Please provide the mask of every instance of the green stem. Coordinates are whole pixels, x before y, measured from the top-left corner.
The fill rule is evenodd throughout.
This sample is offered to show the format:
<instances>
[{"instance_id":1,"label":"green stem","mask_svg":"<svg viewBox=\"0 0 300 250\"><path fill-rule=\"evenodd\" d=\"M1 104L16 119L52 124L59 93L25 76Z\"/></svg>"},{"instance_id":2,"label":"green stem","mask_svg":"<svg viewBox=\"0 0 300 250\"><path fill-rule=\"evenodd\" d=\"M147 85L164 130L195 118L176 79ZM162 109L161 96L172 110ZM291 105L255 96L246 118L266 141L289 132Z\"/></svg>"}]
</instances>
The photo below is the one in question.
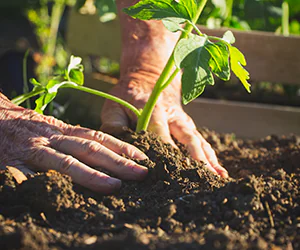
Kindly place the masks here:
<instances>
[{"instance_id":1,"label":"green stem","mask_svg":"<svg viewBox=\"0 0 300 250\"><path fill-rule=\"evenodd\" d=\"M95 90L87 87L70 84L65 84L67 85L62 86L62 88L71 88L79 90L85 92L90 93L95 95L100 96L118 103L129 109L139 118L141 114L141 111L139 110L131 104L119 98L101 91Z\"/></svg>"},{"instance_id":2,"label":"green stem","mask_svg":"<svg viewBox=\"0 0 300 250\"><path fill-rule=\"evenodd\" d=\"M23 60L23 93L26 94L30 91L29 90L27 78L27 63L29 52L29 48L25 53ZM26 104L27 108L31 109L30 101L28 100L26 100Z\"/></svg>"},{"instance_id":3,"label":"green stem","mask_svg":"<svg viewBox=\"0 0 300 250\"><path fill-rule=\"evenodd\" d=\"M39 90L35 90L25 94L19 96L11 100L11 102L17 105L19 105L23 103L25 101L37 95L41 94L46 90L42 89L37 89Z\"/></svg>"},{"instance_id":4,"label":"green stem","mask_svg":"<svg viewBox=\"0 0 300 250\"><path fill-rule=\"evenodd\" d=\"M162 91L167 85L171 83L170 78L174 78L175 77L174 73L178 74L179 70L175 70L173 74L170 76L171 72L175 65L174 56L174 49L165 67L156 83L147 103L146 103L144 108L139 119L138 120L136 130L138 132L142 130L147 130L150 120L153 111L159 96ZM201 0L198 6L198 9L196 14L192 21L195 25L206 4L207 0ZM186 31L181 33L181 35L178 41L179 41L184 38L185 38L190 34L193 29L193 25L189 23L187 23L184 29Z\"/></svg>"},{"instance_id":5,"label":"green stem","mask_svg":"<svg viewBox=\"0 0 300 250\"><path fill-rule=\"evenodd\" d=\"M282 8L283 12L282 17L282 34L285 36L289 36L289 6L287 2L285 0L282 4Z\"/></svg>"},{"instance_id":6,"label":"green stem","mask_svg":"<svg viewBox=\"0 0 300 250\"><path fill-rule=\"evenodd\" d=\"M46 54L49 56L53 57L55 52L57 37L59 25L63 13L64 7L64 1L60 0L62 1L55 1L55 3L53 6L51 17L50 31L49 36L49 40Z\"/></svg>"}]
</instances>

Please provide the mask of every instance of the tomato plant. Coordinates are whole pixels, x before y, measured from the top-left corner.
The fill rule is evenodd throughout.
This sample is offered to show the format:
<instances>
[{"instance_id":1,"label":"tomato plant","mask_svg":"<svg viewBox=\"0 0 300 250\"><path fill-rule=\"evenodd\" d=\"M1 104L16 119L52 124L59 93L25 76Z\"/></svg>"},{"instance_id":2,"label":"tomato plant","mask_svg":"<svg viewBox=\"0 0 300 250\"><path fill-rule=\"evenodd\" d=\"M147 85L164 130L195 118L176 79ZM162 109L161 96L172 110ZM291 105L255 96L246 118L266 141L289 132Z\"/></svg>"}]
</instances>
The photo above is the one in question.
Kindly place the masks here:
<instances>
[{"instance_id":1,"label":"tomato plant","mask_svg":"<svg viewBox=\"0 0 300 250\"><path fill-rule=\"evenodd\" d=\"M182 32L180 37L167 63L155 85L147 103L141 111L129 103L121 99L106 93L88 88L83 86L83 67L81 64L81 58L72 56L68 67L61 75L57 76L44 85L34 80L31 81L35 86L32 92L25 94L14 99L13 101L18 104L35 95L41 95L36 101L36 111L41 113L45 108L55 97L59 88L72 88L101 96L117 102L132 110L138 118L136 131L147 130L150 119L157 100L162 91L168 86L179 72L183 69L182 80L182 98L184 105L198 97L204 90L207 85L214 85L214 75L223 80L229 80L231 71L238 77L248 92L250 93L249 74L244 68L246 61L243 54L232 44L236 41L231 31L226 31L222 38L212 36L208 36L200 31L196 25L196 23L207 1L203 0L198 1L192 0L141 0L135 5L125 9L124 12L134 18L145 20L161 20L164 24L166 28L172 32ZM191 33L194 30L196 34Z\"/></svg>"}]
</instances>

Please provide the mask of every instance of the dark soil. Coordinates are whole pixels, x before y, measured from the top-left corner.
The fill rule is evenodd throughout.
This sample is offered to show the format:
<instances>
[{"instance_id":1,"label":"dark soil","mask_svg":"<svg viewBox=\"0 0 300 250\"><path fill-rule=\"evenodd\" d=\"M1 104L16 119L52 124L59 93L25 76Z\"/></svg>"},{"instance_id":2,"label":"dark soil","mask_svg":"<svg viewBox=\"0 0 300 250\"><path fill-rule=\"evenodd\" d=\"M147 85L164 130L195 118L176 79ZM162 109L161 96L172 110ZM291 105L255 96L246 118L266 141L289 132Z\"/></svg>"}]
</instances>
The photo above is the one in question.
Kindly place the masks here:
<instances>
[{"instance_id":1,"label":"dark soil","mask_svg":"<svg viewBox=\"0 0 300 250\"><path fill-rule=\"evenodd\" d=\"M300 149L299 138L293 136L280 138L275 136L271 136L258 141L250 141L236 140L233 135L221 135L203 129L202 133L217 151L220 160L230 173L231 178L224 180L207 171L204 166L191 159L181 144L181 151L175 150L164 144L152 134L126 134L123 138L145 151L152 161L142 162L150 168L148 178L143 182L124 182L120 193L109 196L101 196L72 183L70 178L53 171L37 174L20 185L16 184L12 176L7 172L0 172L0 249L31 249L35 250L50 249L171 249L288 249L300 249L300 210L299 183Z\"/></svg>"}]
</instances>

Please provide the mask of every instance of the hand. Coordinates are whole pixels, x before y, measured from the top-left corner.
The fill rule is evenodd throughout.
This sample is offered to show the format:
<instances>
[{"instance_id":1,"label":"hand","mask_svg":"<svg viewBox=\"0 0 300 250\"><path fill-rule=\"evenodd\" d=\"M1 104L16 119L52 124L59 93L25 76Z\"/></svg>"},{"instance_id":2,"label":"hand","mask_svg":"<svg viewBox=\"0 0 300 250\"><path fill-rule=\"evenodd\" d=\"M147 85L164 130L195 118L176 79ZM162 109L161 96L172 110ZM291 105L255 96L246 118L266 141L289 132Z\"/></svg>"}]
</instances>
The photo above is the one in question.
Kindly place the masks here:
<instances>
[{"instance_id":1,"label":"hand","mask_svg":"<svg viewBox=\"0 0 300 250\"><path fill-rule=\"evenodd\" d=\"M119 0L117 4L119 11L122 35L121 75L119 84L112 90L112 94L126 100L138 108L143 108L151 93L154 85L172 52L180 34L168 32L160 21L148 21L134 20L122 13L121 9L137 2L136 0ZM164 90L157 103L150 122L149 129L157 133L164 141L176 146L171 137L172 135L180 142L186 145L191 155L197 160L205 162L207 167L213 172L227 178L228 173L218 162L215 152L198 131L193 121L183 110L181 106L181 86L180 81L181 77L179 74L171 85ZM102 110L101 116L103 125L101 129L110 133L117 134L121 130L123 126L135 127L136 117L132 112L116 103L110 101L106 101Z\"/></svg>"},{"instance_id":2,"label":"hand","mask_svg":"<svg viewBox=\"0 0 300 250\"><path fill-rule=\"evenodd\" d=\"M39 170L46 171L52 169L71 176L73 181L92 190L104 193L109 193L121 187L121 181L95 169L100 167L114 174L116 177L127 180L141 180L147 175L147 169L133 161L120 156L122 154L134 159L145 159L147 158L143 153L133 146L104 133L77 126L72 126L64 123L50 116L43 116L31 110L27 110L14 105L0 93L0 161L0 167L11 166L16 167L24 173L28 173L32 170Z\"/></svg>"},{"instance_id":3,"label":"hand","mask_svg":"<svg viewBox=\"0 0 300 250\"><path fill-rule=\"evenodd\" d=\"M164 142L169 143L175 147L176 146L171 136L172 136L185 145L193 158L199 161L203 161L209 170L224 177L228 177L228 173L219 163L216 154L210 145L202 136L198 131L193 121L183 110L181 105L180 90L180 76L173 83L164 90L157 103L150 122L149 130L155 132L161 137ZM126 79L125 81L121 79L118 85L112 90L112 94L121 98L131 103L138 108L142 108L148 99L152 89L151 88L155 82L155 78L150 77L142 74L139 76L135 71L135 79L130 80ZM135 126L137 118L130 110L112 101L106 101L103 108L101 116L103 123L101 130L105 131L112 134L119 134L124 126L131 127Z\"/></svg>"}]
</instances>

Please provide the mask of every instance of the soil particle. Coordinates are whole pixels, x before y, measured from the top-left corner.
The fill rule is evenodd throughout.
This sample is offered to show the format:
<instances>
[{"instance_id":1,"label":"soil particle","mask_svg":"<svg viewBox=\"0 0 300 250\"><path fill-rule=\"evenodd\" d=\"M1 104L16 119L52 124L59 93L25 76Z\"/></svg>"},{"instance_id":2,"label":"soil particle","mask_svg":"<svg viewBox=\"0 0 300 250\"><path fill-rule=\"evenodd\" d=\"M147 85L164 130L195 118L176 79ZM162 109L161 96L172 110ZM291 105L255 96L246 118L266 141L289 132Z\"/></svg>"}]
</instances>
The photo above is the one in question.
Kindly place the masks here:
<instances>
[{"instance_id":1,"label":"soil particle","mask_svg":"<svg viewBox=\"0 0 300 250\"><path fill-rule=\"evenodd\" d=\"M179 149L174 149L169 145L164 144L153 134L144 132L137 134L126 131L121 137L139 148L147 154L150 159L139 162L149 168L149 174L144 182L123 182L123 186L118 194L107 196L98 195L71 182L71 178L53 171L37 174L18 185L8 171L0 171L0 249L146 249L152 250L159 249L274 249L300 249L300 216L299 179L300 151L299 138L294 136L286 137L271 136L255 141L237 139L231 134L221 135L203 128L201 132L216 151L222 165L226 167L231 178L223 179L209 172L204 165L193 160L188 154L184 146L178 143Z\"/></svg>"}]
</instances>

